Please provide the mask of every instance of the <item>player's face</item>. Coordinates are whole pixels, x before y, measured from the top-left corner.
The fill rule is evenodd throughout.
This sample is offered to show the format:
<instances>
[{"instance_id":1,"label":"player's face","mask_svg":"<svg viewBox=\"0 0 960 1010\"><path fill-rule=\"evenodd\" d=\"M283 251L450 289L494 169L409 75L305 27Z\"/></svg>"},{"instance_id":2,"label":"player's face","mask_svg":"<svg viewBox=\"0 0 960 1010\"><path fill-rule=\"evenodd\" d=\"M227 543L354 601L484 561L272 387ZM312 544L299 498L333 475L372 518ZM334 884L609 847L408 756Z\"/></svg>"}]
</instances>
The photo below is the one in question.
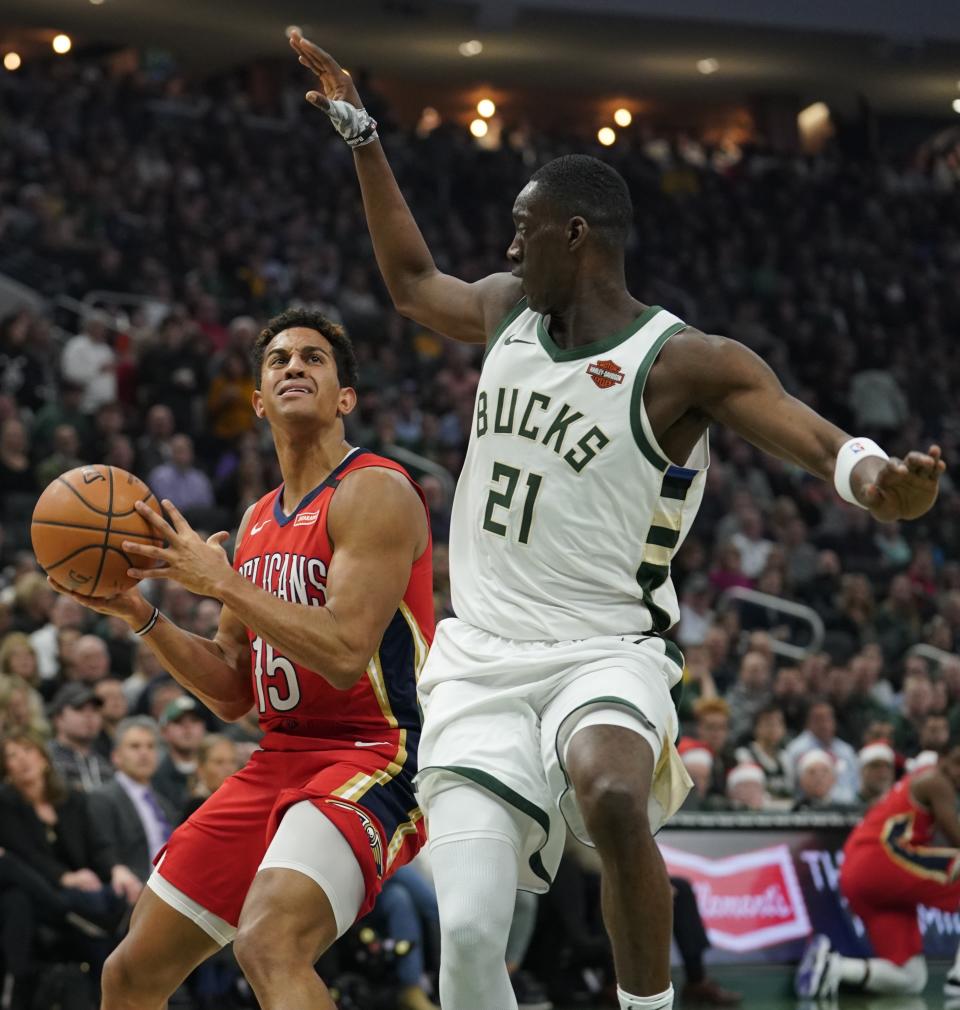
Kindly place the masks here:
<instances>
[{"instance_id":1,"label":"player's face","mask_svg":"<svg viewBox=\"0 0 960 1010\"><path fill-rule=\"evenodd\" d=\"M513 274L521 278L523 289L531 309L544 314L564 308L569 301L572 291L576 261L568 249L569 242L564 224L551 214L545 200L537 194L538 183L532 181L521 192L514 203L513 214L516 233L507 251L507 257L513 266Z\"/></svg>"},{"instance_id":2,"label":"player's face","mask_svg":"<svg viewBox=\"0 0 960 1010\"><path fill-rule=\"evenodd\" d=\"M302 420L331 422L339 415L349 413L355 403L355 392L347 387L341 388L331 344L323 335L307 327L294 327L278 334L265 349L259 389L254 394L254 407L259 417L266 417L271 424Z\"/></svg>"}]
</instances>

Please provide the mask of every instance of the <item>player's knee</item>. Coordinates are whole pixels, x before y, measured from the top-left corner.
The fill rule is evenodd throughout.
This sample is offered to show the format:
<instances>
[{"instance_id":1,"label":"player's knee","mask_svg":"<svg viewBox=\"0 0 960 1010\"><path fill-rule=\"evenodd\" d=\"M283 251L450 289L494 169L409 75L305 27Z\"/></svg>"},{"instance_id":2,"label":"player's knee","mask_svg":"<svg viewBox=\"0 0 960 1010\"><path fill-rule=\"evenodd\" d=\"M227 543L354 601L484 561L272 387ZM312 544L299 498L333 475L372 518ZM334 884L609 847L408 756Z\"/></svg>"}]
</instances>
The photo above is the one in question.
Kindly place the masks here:
<instances>
[{"instance_id":1,"label":"player's knee","mask_svg":"<svg viewBox=\"0 0 960 1010\"><path fill-rule=\"evenodd\" d=\"M286 929L268 920L252 925L241 925L234 940L234 955L245 976L254 988L263 989L290 978L291 974L312 965L315 959L313 945L308 945L300 931Z\"/></svg>"},{"instance_id":2,"label":"player's knee","mask_svg":"<svg viewBox=\"0 0 960 1010\"><path fill-rule=\"evenodd\" d=\"M595 843L602 847L629 841L633 843L639 838L650 833L645 790L638 788L637 783L626 776L615 772L602 772L577 789L578 801L587 827Z\"/></svg>"},{"instance_id":3,"label":"player's knee","mask_svg":"<svg viewBox=\"0 0 960 1010\"><path fill-rule=\"evenodd\" d=\"M111 953L104 964L101 981L105 1006L111 1008L124 1008L143 986L147 979L147 972L135 971L133 960L129 956L124 944L121 945Z\"/></svg>"},{"instance_id":4,"label":"player's knee","mask_svg":"<svg viewBox=\"0 0 960 1010\"><path fill-rule=\"evenodd\" d=\"M471 964L481 970L492 965L496 967L504 962L510 922L501 923L488 916L479 916L465 907L451 914L445 911L441 918L443 954L462 971Z\"/></svg>"}]
</instances>

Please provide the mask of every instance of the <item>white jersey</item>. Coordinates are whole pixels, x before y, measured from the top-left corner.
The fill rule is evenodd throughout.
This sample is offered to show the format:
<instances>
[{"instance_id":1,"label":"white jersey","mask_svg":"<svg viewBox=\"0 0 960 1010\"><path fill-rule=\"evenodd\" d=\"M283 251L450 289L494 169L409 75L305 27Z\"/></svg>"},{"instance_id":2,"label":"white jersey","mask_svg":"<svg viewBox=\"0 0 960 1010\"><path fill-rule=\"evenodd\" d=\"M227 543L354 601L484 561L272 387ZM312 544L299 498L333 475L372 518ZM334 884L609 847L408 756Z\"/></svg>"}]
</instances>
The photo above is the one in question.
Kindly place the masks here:
<instances>
[{"instance_id":1,"label":"white jersey","mask_svg":"<svg viewBox=\"0 0 960 1010\"><path fill-rule=\"evenodd\" d=\"M682 467L670 463L655 439L642 402L646 377L663 344L686 325L670 312L652 306L619 334L581 347L560 349L549 335L546 318L528 308L524 298L506 318L488 345L475 404L469 448L454 500L450 540L452 602L459 619L504 638L558 642L597 636L664 631L678 619L677 598L670 579L670 560L689 531L702 497L709 453L706 434Z\"/></svg>"}]
</instances>

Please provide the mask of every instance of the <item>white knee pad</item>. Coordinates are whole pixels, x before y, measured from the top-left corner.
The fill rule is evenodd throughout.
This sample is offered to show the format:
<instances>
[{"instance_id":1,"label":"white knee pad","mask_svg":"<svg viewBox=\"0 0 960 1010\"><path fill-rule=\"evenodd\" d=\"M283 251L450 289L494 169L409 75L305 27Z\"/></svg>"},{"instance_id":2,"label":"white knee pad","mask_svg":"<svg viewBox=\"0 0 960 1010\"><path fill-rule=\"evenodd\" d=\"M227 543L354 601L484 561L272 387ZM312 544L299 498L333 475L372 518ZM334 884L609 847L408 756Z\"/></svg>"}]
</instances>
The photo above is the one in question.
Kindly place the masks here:
<instances>
[{"instance_id":1,"label":"white knee pad","mask_svg":"<svg viewBox=\"0 0 960 1010\"><path fill-rule=\"evenodd\" d=\"M338 937L344 934L354 922L365 898L366 890L362 872L353 850L343 835L318 807L308 801L301 801L286 811L258 869L288 869L304 874L316 883L326 894L334 913Z\"/></svg>"}]
</instances>

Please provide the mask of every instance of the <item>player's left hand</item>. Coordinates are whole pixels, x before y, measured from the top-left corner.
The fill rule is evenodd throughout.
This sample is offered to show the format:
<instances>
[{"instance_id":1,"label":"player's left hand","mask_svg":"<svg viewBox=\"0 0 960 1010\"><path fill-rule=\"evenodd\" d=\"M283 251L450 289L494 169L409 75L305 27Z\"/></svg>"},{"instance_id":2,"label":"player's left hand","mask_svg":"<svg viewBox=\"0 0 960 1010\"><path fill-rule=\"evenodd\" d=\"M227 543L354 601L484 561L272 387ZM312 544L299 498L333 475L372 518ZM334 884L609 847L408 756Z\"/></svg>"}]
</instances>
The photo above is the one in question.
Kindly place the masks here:
<instances>
[{"instance_id":1,"label":"player's left hand","mask_svg":"<svg viewBox=\"0 0 960 1010\"><path fill-rule=\"evenodd\" d=\"M170 518L170 523L140 501L135 504L137 511L167 544L166 548L126 541L121 545L127 554L140 556L153 562L157 567L129 568L128 575L134 579L165 578L173 580L197 595L216 596L217 587L225 576L231 574L233 570L222 543L230 537L227 531L216 532L206 540L196 533L171 501L164 499L161 505Z\"/></svg>"},{"instance_id":2,"label":"player's left hand","mask_svg":"<svg viewBox=\"0 0 960 1010\"><path fill-rule=\"evenodd\" d=\"M940 477L946 469L939 446L932 445L927 453L912 451L902 460L892 457L884 463L872 482L863 488L861 500L875 518L881 521L911 520L923 515L933 506L938 494Z\"/></svg>"}]
</instances>

